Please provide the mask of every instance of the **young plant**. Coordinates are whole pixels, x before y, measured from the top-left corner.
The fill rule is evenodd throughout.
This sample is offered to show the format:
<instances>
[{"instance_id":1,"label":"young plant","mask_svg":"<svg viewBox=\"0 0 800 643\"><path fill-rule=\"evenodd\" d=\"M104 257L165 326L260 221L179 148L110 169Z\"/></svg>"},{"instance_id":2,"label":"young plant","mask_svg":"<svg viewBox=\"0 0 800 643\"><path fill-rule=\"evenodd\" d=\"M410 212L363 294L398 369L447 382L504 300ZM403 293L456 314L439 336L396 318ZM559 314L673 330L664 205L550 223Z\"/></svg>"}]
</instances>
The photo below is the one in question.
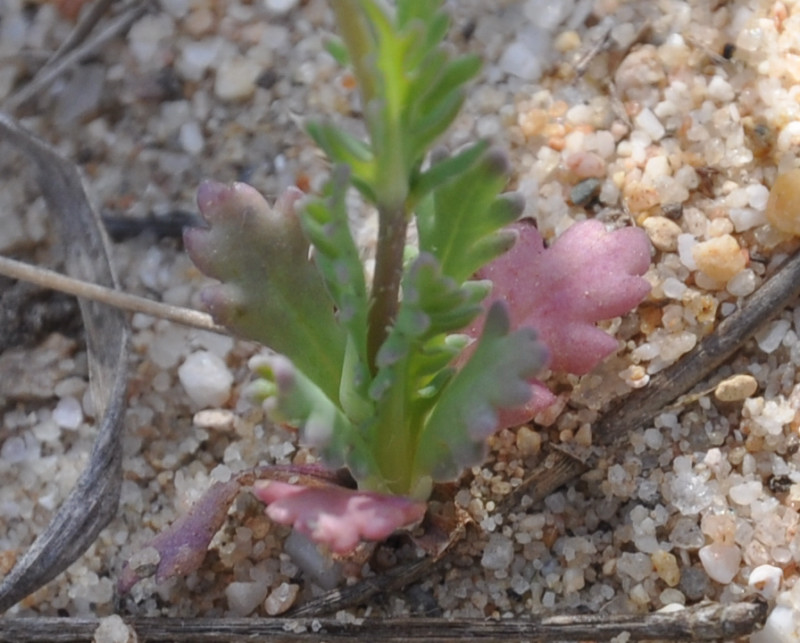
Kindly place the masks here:
<instances>
[{"instance_id":1,"label":"young plant","mask_svg":"<svg viewBox=\"0 0 800 643\"><path fill-rule=\"evenodd\" d=\"M455 56L443 42L449 23L439 1L397 0L392 11L376 0L338 0L331 4L342 39L331 51L353 70L360 92L367 140L357 138L330 124L311 123L307 130L335 166L322 196L297 203L301 192L292 188L272 207L249 185L205 183L198 189L198 208L211 226L186 230L185 243L191 258L204 273L221 281L204 292L203 299L218 322L272 350L250 360L257 377L249 392L263 403L273 421L299 429L300 440L317 448L328 469L347 468L357 489L305 472L299 480L271 474L252 486L274 520L287 523L338 553L350 552L361 539L379 539L420 520L434 483L453 480L485 458L487 438L500 428L527 421L553 398L533 376L548 363L548 351L533 328L541 328L550 350L551 366L584 372L616 347L617 342L594 327L595 320L625 313L647 293L647 283L639 277L649 265L649 246L641 230L607 233L600 223L577 224L548 251L532 226L511 226L523 209L519 197L501 194L509 171L504 156L480 141L446 157L429 158L433 145L460 112L466 84L481 67L474 56ZM346 195L352 187L377 211L379 223L375 269L370 285L348 222ZM230 499L233 487L218 488L206 524L193 515L175 528L197 534L188 550L204 550L224 514L217 507ZM165 560L173 561L177 534L153 543ZM407 245L407 228L416 224L418 244ZM168 562L160 577L188 568ZM519 237L522 243L503 257ZM138 579L128 574L126 588Z\"/></svg>"},{"instance_id":2,"label":"young plant","mask_svg":"<svg viewBox=\"0 0 800 643\"><path fill-rule=\"evenodd\" d=\"M274 420L299 428L302 440L317 447L330 467L347 466L362 490L426 499L434 482L455 479L463 469L483 459L486 438L496 429L498 411L525 403L531 392L527 381L544 365L545 353L528 326L510 332L507 307L499 302L490 309L470 359L457 370L453 363L469 341L461 331L474 320L491 288L490 282L472 279L475 271L510 248L517 234L504 228L520 215L520 200L499 195L507 180L506 159L482 142L425 166L430 148L456 117L463 100L465 83L477 73L480 62L473 56L454 57L442 43L448 24L439 2L400 1L393 13L374 0L340 0L332 5L346 47L338 52L349 57L360 88L368 141L362 141L331 125L313 123L308 131L336 166L323 196L306 202L298 214L294 210L296 191L285 196L272 208L248 185L203 184L198 195L199 208L212 227L187 231L185 245L200 269L224 282L208 291L205 300L218 321L274 350L276 354L254 360L253 367L260 377L251 391L266 404ZM379 225L375 271L370 288L348 222L345 195L352 186L378 211ZM419 247L406 248L406 230L415 217Z\"/></svg>"}]
</instances>

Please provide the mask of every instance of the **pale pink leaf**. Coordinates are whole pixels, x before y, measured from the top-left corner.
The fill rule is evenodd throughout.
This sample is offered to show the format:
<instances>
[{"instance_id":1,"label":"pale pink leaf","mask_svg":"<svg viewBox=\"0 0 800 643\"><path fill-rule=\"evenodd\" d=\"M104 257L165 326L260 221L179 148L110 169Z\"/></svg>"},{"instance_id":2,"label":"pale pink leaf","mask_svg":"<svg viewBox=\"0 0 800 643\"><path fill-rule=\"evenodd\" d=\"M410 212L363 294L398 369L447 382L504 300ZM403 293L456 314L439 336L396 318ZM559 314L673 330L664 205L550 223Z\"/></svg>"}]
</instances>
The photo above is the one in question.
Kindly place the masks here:
<instances>
[{"instance_id":1,"label":"pale pink leaf","mask_svg":"<svg viewBox=\"0 0 800 643\"><path fill-rule=\"evenodd\" d=\"M587 373L600 361L617 349L617 340L595 326L595 322L627 314L649 293L650 286L642 276L650 265L650 245L645 233L638 228L626 228L608 232L600 221L589 220L574 224L546 250L538 230L533 225L523 222L515 224L520 237L512 249L479 271L477 277L493 281L493 292L485 306L498 299L508 302L512 328L531 326L550 351L550 369L578 374Z\"/></svg>"},{"instance_id":2,"label":"pale pink leaf","mask_svg":"<svg viewBox=\"0 0 800 643\"><path fill-rule=\"evenodd\" d=\"M267 515L276 522L290 525L316 542L327 545L333 553L344 554L352 552L362 540L381 541L398 529L409 526L421 520L426 510L426 503L402 497L370 492L357 491L334 485L315 486L309 487L276 481L257 481L253 487L254 494L267 505Z\"/></svg>"}]
</instances>

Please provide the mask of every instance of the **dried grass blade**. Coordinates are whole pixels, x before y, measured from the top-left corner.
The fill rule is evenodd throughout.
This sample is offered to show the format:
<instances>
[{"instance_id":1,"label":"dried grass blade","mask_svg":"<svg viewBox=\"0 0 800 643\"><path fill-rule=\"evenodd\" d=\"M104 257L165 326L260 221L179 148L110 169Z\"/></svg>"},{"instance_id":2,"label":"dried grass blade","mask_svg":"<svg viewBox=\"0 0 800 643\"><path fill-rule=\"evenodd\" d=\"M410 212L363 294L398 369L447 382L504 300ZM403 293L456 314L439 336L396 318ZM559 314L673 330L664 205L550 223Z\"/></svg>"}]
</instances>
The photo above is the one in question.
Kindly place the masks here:
<instances>
[{"instance_id":1,"label":"dried grass blade","mask_svg":"<svg viewBox=\"0 0 800 643\"><path fill-rule=\"evenodd\" d=\"M69 496L48 525L0 584L0 614L55 577L84 552L116 513L121 485L121 430L126 398L128 355L127 343L128 333L123 312L82 299L80 306L86 332L91 387L96 417L101 418L97 437L87 466ZM6 115L0 114L0 136L25 153L36 165L43 194L51 212L59 218L61 239L65 245L67 270L73 277L113 287L117 284L109 259L108 244L100 220L90 205L75 166Z\"/></svg>"}]
</instances>

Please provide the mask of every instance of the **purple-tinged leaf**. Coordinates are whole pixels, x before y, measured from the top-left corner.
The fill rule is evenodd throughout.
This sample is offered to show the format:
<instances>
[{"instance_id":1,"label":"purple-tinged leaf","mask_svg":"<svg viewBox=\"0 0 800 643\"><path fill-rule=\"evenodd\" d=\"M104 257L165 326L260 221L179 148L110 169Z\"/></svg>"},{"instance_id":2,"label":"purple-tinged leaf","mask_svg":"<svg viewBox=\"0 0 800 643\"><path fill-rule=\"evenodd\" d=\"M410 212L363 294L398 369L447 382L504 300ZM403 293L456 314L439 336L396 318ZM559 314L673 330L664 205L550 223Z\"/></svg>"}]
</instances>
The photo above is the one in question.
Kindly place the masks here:
<instances>
[{"instance_id":1,"label":"purple-tinged leaf","mask_svg":"<svg viewBox=\"0 0 800 643\"><path fill-rule=\"evenodd\" d=\"M229 508L242 486L238 477L224 483L217 482L190 508L188 512L151 540L146 549L155 551L152 565L136 565L135 556L126 563L118 580L118 592L127 593L137 582L155 573L157 582L160 583L174 576L185 576L199 568L205 558L209 543L225 521Z\"/></svg>"}]
</instances>

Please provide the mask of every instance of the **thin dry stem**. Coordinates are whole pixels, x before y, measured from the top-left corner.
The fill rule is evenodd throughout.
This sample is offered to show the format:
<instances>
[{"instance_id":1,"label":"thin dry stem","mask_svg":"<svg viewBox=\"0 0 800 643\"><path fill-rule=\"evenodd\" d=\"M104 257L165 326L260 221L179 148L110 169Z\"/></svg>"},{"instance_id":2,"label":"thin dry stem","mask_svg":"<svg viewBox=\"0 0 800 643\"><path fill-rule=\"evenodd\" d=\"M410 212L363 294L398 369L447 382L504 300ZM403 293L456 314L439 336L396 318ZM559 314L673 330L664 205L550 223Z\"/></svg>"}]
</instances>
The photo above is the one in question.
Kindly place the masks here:
<instances>
[{"instance_id":1,"label":"thin dry stem","mask_svg":"<svg viewBox=\"0 0 800 643\"><path fill-rule=\"evenodd\" d=\"M226 335L231 334L225 327L217 325L209 314L191 309L157 302L113 289L72 278L53 271L23 263L6 257L0 257L0 274L15 279L23 280L43 287L59 291L132 312L142 313L184 325Z\"/></svg>"}]
</instances>

